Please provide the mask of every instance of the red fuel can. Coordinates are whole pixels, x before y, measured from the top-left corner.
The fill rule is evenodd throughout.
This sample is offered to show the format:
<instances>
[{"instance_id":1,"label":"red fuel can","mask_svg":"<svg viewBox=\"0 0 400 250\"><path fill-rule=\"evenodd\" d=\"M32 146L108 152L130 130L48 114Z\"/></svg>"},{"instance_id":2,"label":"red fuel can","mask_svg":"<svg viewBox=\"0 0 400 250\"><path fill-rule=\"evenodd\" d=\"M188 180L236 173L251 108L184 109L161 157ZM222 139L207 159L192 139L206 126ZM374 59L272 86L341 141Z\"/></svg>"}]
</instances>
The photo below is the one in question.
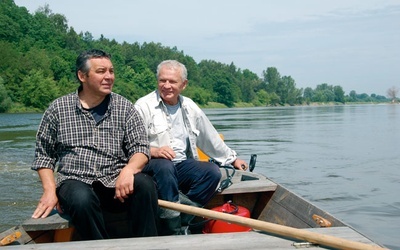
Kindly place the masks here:
<instances>
[{"instance_id":1,"label":"red fuel can","mask_svg":"<svg viewBox=\"0 0 400 250\"><path fill-rule=\"evenodd\" d=\"M204 225L203 229L203 233L218 233L239 232L246 232L251 230L251 228L222 221L218 220L210 220ZM211 209L211 210L221 212L232 214L248 218L250 218L250 213L248 209L244 207L235 205L230 201L220 206L216 207Z\"/></svg>"}]
</instances>

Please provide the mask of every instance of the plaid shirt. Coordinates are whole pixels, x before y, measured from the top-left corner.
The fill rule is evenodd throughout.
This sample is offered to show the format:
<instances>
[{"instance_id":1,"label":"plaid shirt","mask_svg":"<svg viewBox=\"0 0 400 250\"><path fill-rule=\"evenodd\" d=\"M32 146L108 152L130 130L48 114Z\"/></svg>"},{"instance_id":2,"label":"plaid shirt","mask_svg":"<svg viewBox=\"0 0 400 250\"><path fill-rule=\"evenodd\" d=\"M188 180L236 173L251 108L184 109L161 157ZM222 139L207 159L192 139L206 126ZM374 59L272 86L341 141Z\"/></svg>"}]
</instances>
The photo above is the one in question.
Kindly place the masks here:
<instances>
[{"instance_id":1,"label":"plaid shirt","mask_svg":"<svg viewBox=\"0 0 400 250\"><path fill-rule=\"evenodd\" d=\"M115 182L121 170L135 153L143 153L150 158L149 145L146 131L141 118L131 102L118 94L112 93L107 111L102 119L97 123L90 112L82 109L77 92L55 99L44 114L37 133L36 140L35 158L31 169L49 168L54 171L58 161L57 176L57 187L65 179L76 179L88 184L99 181L108 187L115 187Z\"/></svg>"}]
</instances>

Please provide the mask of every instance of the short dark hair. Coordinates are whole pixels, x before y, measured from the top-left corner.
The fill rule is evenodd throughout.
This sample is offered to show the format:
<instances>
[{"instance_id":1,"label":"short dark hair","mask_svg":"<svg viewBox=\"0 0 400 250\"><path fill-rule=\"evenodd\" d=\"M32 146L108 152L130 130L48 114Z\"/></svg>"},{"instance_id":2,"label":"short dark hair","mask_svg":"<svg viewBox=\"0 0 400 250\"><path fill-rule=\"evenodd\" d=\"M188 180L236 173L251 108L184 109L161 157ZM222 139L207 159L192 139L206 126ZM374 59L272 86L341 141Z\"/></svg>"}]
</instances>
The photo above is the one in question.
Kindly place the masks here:
<instances>
[{"instance_id":1,"label":"short dark hair","mask_svg":"<svg viewBox=\"0 0 400 250\"><path fill-rule=\"evenodd\" d=\"M90 65L88 65L87 61L93 58L106 58L111 59L111 55L110 54L98 49L92 49L83 52L77 57L76 64L76 68L75 70L76 76L79 82L80 82L78 75L79 70L87 75L90 69Z\"/></svg>"}]
</instances>

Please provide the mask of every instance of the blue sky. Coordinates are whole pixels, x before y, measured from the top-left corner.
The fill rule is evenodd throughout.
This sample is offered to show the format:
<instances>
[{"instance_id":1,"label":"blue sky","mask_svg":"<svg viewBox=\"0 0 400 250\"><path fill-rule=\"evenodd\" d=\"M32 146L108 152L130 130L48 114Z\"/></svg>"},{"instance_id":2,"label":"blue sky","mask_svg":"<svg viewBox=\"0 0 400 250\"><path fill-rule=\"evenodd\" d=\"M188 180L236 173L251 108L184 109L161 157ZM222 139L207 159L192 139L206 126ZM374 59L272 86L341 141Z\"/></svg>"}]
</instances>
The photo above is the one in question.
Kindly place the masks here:
<instances>
[{"instance_id":1,"label":"blue sky","mask_svg":"<svg viewBox=\"0 0 400 250\"><path fill-rule=\"evenodd\" d=\"M386 95L386 91L394 86L400 89L400 0L338 0L334 1L320 0L282 0L278 1L266 0L195 0L191 1L177 0L164 1L160 0L118 0L108 1L100 0L84 1L70 0L66 2L57 0L15 0L16 5L26 7L31 13L47 3L52 11L64 15L76 32L89 31L97 39L102 34L107 38L130 43L156 42L169 47L176 47L199 62L204 59L217 61L228 64L232 62L240 69L248 69L260 76L269 67L276 67L282 76L290 76L295 80L297 88L314 87L322 83L342 86L347 95L352 89L359 93Z\"/></svg>"}]
</instances>

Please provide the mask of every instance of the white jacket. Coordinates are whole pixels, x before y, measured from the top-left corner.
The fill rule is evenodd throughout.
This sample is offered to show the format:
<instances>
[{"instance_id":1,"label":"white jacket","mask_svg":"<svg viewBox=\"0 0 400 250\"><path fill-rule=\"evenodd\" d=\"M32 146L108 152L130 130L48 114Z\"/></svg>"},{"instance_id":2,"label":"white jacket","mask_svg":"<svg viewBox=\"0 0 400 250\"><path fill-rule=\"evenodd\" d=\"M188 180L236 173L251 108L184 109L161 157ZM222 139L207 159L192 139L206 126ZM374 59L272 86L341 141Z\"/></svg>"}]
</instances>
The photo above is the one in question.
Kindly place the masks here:
<instances>
[{"instance_id":1,"label":"white jacket","mask_svg":"<svg viewBox=\"0 0 400 250\"><path fill-rule=\"evenodd\" d=\"M210 157L224 166L230 164L236 160L237 156L236 152L228 147L220 137L216 130L204 113L191 99L183 96L179 96L183 113L183 118L188 130L191 152L188 152L188 158L193 158L198 160L197 147L199 148ZM144 120L150 143L150 147L155 147L170 146L172 133L171 132L171 124L168 111L161 98L157 90L156 90L141 98L135 103L135 107Z\"/></svg>"}]
</instances>

